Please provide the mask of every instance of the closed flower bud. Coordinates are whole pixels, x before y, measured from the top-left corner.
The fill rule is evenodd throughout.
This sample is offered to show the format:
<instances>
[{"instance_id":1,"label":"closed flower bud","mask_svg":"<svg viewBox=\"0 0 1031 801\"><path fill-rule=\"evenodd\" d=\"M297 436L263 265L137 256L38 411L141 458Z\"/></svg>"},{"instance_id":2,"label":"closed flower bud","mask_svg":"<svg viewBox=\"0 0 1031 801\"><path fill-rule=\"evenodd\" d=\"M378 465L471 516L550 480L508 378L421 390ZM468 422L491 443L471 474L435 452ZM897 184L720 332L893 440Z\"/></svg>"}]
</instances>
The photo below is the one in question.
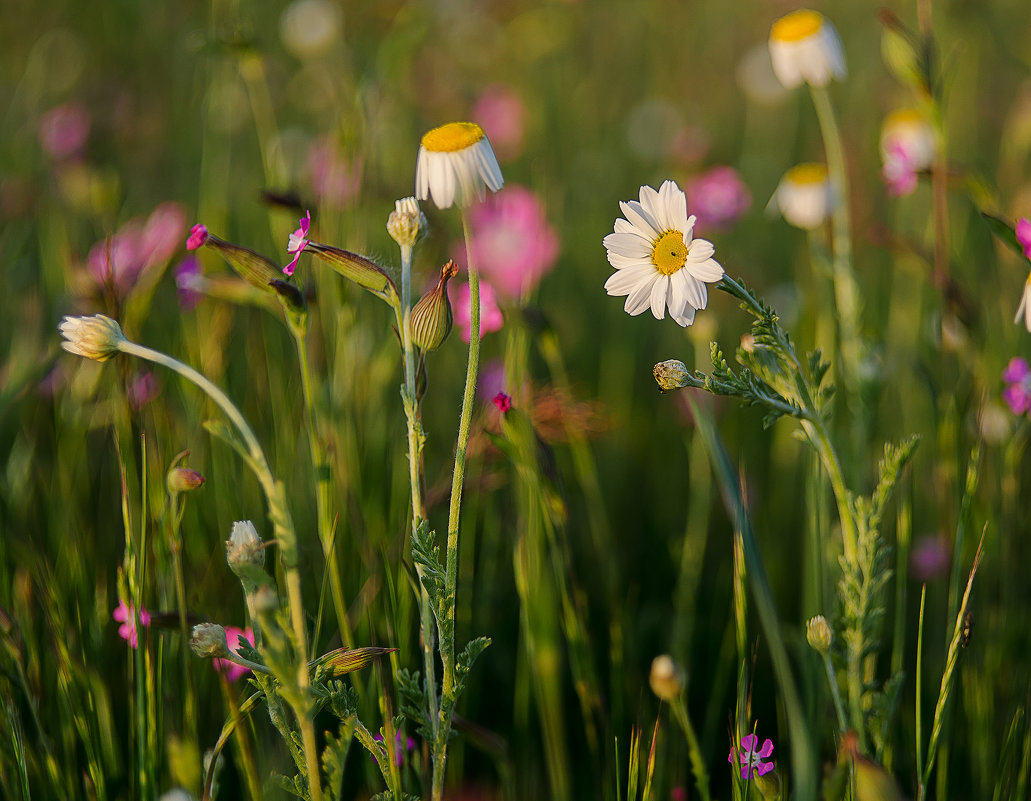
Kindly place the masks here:
<instances>
[{"instance_id":1,"label":"closed flower bud","mask_svg":"<svg viewBox=\"0 0 1031 801\"><path fill-rule=\"evenodd\" d=\"M330 265L338 273L381 298L394 307L398 302L397 290L393 281L383 268L369 259L349 251L309 241L306 247L308 251Z\"/></svg>"},{"instance_id":2,"label":"closed flower bud","mask_svg":"<svg viewBox=\"0 0 1031 801\"><path fill-rule=\"evenodd\" d=\"M411 319L412 341L418 347L427 351L434 350L440 346L450 333L453 323L453 314L447 291L447 282L458 273L458 269L454 262L449 260L442 268L438 283L422 297L412 310Z\"/></svg>"},{"instance_id":3,"label":"closed flower bud","mask_svg":"<svg viewBox=\"0 0 1031 801\"><path fill-rule=\"evenodd\" d=\"M173 494L190 491L199 488L205 481L204 477L196 471L188 468L176 467L169 470L166 479L166 485L169 493Z\"/></svg>"},{"instance_id":4,"label":"closed flower bud","mask_svg":"<svg viewBox=\"0 0 1031 801\"><path fill-rule=\"evenodd\" d=\"M678 360L668 360L656 364L653 369L653 375L659 387L661 392L684 388L690 384L688 380L690 374L683 362Z\"/></svg>"},{"instance_id":5,"label":"closed flower bud","mask_svg":"<svg viewBox=\"0 0 1031 801\"><path fill-rule=\"evenodd\" d=\"M771 770L764 774L754 773L753 780L760 794L765 801L778 801L781 797L781 782L776 770Z\"/></svg>"},{"instance_id":6,"label":"closed flower bud","mask_svg":"<svg viewBox=\"0 0 1031 801\"><path fill-rule=\"evenodd\" d=\"M235 574L242 578L247 578L250 572L256 569L263 569L265 555L262 541L251 521L238 521L233 524L230 537L226 542L227 562Z\"/></svg>"},{"instance_id":7,"label":"closed flower bud","mask_svg":"<svg viewBox=\"0 0 1031 801\"><path fill-rule=\"evenodd\" d=\"M807 640L811 647L822 655L828 654L833 640L833 633L831 628L826 619L821 615L817 615L808 621L806 628L806 634Z\"/></svg>"},{"instance_id":8,"label":"closed flower bud","mask_svg":"<svg viewBox=\"0 0 1031 801\"><path fill-rule=\"evenodd\" d=\"M206 232L202 244L217 251L234 270L251 285L268 292L275 292L272 283L281 279L281 274L278 266L265 257L249 249L225 241Z\"/></svg>"},{"instance_id":9,"label":"closed flower bud","mask_svg":"<svg viewBox=\"0 0 1031 801\"><path fill-rule=\"evenodd\" d=\"M224 628L220 625L208 623L202 623L194 626L190 643L190 647L197 656L204 658L224 658L229 655L229 651Z\"/></svg>"},{"instance_id":10,"label":"closed flower bud","mask_svg":"<svg viewBox=\"0 0 1031 801\"><path fill-rule=\"evenodd\" d=\"M649 677L650 687L657 697L663 700L670 701L679 696L684 686L684 678L683 673L677 666L669 655L660 655L653 660Z\"/></svg>"},{"instance_id":11,"label":"closed flower bud","mask_svg":"<svg viewBox=\"0 0 1031 801\"><path fill-rule=\"evenodd\" d=\"M126 340L118 323L104 315L98 314L92 317L64 317L59 325L59 329L65 341L61 343L63 348L71 353L102 362L107 360L118 353L121 344Z\"/></svg>"},{"instance_id":12,"label":"closed flower bud","mask_svg":"<svg viewBox=\"0 0 1031 801\"><path fill-rule=\"evenodd\" d=\"M417 201L414 197L408 197L395 202L395 210L388 216L387 229L389 234L400 247L413 248L428 232L428 222Z\"/></svg>"}]
</instances>

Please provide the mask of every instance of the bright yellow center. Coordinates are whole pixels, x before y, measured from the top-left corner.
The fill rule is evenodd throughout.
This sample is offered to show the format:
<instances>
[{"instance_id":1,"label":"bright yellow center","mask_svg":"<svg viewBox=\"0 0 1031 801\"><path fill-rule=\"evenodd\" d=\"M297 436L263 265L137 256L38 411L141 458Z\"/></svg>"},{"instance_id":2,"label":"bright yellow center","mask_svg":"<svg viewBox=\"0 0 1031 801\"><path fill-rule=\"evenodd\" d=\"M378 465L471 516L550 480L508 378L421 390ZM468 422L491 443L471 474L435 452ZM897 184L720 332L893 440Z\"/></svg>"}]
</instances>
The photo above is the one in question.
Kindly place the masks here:
<instances>
[{"instance_id":1,"label":"bright yellow center","mask_svg":"<svg viewBox=\"0 0 1031 801\"><path fill-rule=\"evenodd\" d=\"M475 123L465 122L453 122L433 129L426 133L421 140L422 146L427 150L435 152L456 152L471 147L484 138L485 134L481 127Z\"/></svg>"},{"instance_id":2,"label":"bright yellow center","mask_svg":"<svg viewBox=\"0 0 1031 801\"><path fill-rule=\"evenodd\" d=\"M791 168L785 176L786 180L796 185L809 185L822 183L826 181L828 176L827 169L825 165L818 163L804 163Z\"/></svg>"},{"instance_id":3,"label":"bright yellow center","mask_svg":"<svg viewBox=\"0 0 1031 801\"><path fill-rule=\"evenodd\" d=\"M822 15L812 10L803 9L788 14L774 23L771 30L771 38L781 42L789 43L802 41L818 33L821 28L823 21Z\"/></svg>"},{"instance_id":4,"label":"bright yellow center","mask_svg":"<svg viewBox=\"0 0 1031 801\"><path fill-rule=\"evenodd\" d=\"M672 275L683 267L688 253L688 247L684 244L682 232L671 230L662 234L656 242L652 252L651 259L658 272L664 275Z\"/></svg>"}]
</instances>

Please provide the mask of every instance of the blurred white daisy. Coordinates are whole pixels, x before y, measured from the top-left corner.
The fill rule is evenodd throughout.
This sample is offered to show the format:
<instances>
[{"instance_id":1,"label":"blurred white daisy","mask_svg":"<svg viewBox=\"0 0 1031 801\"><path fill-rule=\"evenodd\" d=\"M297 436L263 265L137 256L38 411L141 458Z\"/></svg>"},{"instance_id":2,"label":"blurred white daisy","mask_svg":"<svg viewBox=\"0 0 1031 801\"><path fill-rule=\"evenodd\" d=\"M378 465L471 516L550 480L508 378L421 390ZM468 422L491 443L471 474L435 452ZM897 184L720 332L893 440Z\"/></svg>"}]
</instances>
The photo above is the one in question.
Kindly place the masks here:
<instances>
[{"instance_id":1,"label":"blurred white daisy","mask_svg":"<svg viewBox=\"0 0 1031 801\"><path fill-rule=\"evenodd\" d=\"M614 232L604 238L608 261L616 270L604 284L609 296L627 296L624 309L631 315L637 315L650 308L656 319L663 319L667 306L672 320L685 327L693 323L696 310L705 308L707 301L706 283L716 282L724 276L724 270L713 258L714 246L706 240L693 238L694 216L687 216L686 196L674 181L666 180L657 191L648 185L640 188L640 201L619 202L625 218L615 220Z\"/></svg>"},{"instance_id":2,"label":"blurred white daisy","mask_svg":"<svg viewBox=\"0 0 1031 801\"><path fill-rule=\"evenodd\" d=\"M421 200L432 198L437 207L443 209L455 204L464 208L483 197L485 187L496 193L504 183L499 164L488 139L480 125L468 122L452 122L431 130L423 136L417 158L416 173L416 197Z\"/></svg>"},{"instance_id":3,"label":"blurred white daisy","mask_svg":"<svg viewBox=\"0 0 1031 801\"><path fill-rule=\"evenodd\" d=\"M830 215L833 207L833 193L826 166L819 163L804 163L791 168L783 177L768 205L768 209L778 209L788 223L796 227L808 230L814 230L824 223Z\"/></svg>"},{"instance_id":4,"label":"blurred white daisy","mask_svg":"<svg viewBox=\"0 0 1031 801\"><path fill-rule=\"evenodd\" d=\"M846 76L845 57L840 39L833 26L825 17L816 11L801 9L788 14L775 22L770 30L769 47L774 74L787 89L795 88L805 82L818 87L826 86L832 76L840 80Z\"/></svg>"}]
</instances>

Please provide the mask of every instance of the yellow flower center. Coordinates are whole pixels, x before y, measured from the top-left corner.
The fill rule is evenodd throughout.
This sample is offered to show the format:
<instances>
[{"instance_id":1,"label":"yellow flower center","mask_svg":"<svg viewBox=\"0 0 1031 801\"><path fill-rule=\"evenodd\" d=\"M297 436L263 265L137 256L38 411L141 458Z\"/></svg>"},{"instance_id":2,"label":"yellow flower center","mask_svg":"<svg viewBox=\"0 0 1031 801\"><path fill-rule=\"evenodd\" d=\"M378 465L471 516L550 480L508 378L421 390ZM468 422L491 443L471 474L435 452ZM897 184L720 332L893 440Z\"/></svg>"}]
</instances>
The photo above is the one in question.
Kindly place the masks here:
<instances>
[{"instance_id":1,"label":"yellow flower center","mask_svg":"<svg viewBox=\"0 0 1031 801\"><path fill-rule=\"evenodd\" d=\"M688 247L684 244L682 232L670 230L661 235L656 242L651 255L651 259L658 272L668 276L673 274L683 267L688 253Z\"/></svg>"},{"instance_id":2,"label":"yellow flower center","mask_svg":"<svg viewBox=\"0 0 1031 801\"><path fill-rule=\"evenodd\" d=\"M784 177L787 181L796 185L809 185L822 183L826 181L828 177L827 169L825 165L818 163L805 163L796 166L790 169Z\"/></svg>"},{"instance_id":3,"label":"yellow flower center","mask_svg":"<svg viewBox=\"0 0 1031 801\"><path fill-rule=\"evenodd\" d=\"M456 152L471 147L485 137L483 129L478 124L467 122L453 122L433 129L426 133L421 140L422 146L427 150L435 152Z\"/></svg>"},{"instance_id":4,"label":"yellow flower center","mask_svg":"<svg viewBox=\"0 0 1031 801\"><path fill-rule=\"evenodd\" d=\"M771 31L771 39L788 43L802 41L818 33L822 27L823 21L822 15L817 12L806 9L803 9L790 13L776 21L773 25Z\"/></svg>"}]
</instances>

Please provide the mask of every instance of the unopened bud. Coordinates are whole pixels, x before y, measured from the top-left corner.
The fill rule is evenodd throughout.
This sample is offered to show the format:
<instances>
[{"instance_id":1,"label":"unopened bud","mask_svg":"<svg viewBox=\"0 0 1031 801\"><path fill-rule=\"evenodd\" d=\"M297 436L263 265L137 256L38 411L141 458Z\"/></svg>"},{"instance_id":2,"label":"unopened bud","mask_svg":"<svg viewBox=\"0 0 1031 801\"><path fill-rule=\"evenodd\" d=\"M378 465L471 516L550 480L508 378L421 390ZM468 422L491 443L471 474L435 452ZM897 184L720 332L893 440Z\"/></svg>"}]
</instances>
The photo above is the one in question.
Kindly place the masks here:
<instances>
[{"instance_id":1,"label":"unopened bud","mask_svg":"<svg viewBox=\"0 0 1031 801\"><path fill-rule=\"evenodd\" d=\"M413 344L426 351L432 351L439 347L451 332L453 321L453 314L447 291L447 282L458 273L458 267L450 259L442 268L438 283L424 295L414 307L411 314L411 332Z\"/></svg>"},{"instance_id":2,"label":"unopened bud","mask_svg":"<svg viewBox=\"0 0 1031 801\"><path fill-rule=\"evenodd\" d=\"M683 362L678 360L668 360L656 364L653 369L653 375L659 387L661 392L684 388L689 385L688 379L690 374Z\"/></svg>"},{"instance_id":3,"label":"unopened bud","mask_svg":"<svg viewBox=\"0 0 1031 801\"><path fill-rule=\"evenodd\" d=\"M413 248L428 232L428 222L417 201L414 197L408 197L395 202L395 210L388 216L387 231L399 246Z\"/></svg>"},{"instance_id":4,"label":"unopened bud","mask_svg":"<svg viewBox=\"0 0 1031 801\"><path fill-rule=\"evenodd\" d=\"M105 315L98 314L91 317L79 317L65 316L59 325L59 329L65 341L61 343L63 348L71 353L102 362L108 360L118 352L122 343L126 340L118 323Z\"/></svg>"},{"instance_id":5,"label":"unopened bud","mask_svg":"<svg viewBox=\"0 0 1031 801\"><path fill-rule=\"evenodd\" d=\"M669 655L659 655L653 661L649 677L649 683L656 696L663 700L670 701L679 696L684 686L684 674Z\"/></svg>"},{"instance_id":6,"label":"unopened bud","mask_svg":"<svg viewBox=\"0 0 1031 801\"><path fill-rule=\"evenodd\" d=\"M230 537L226 542L227 563L236 575L242 578L248 578L252 571L263 569L265 556L262 540L250 520L234 522Z\"/></svg>"},{"instance_id":7,"label":"unopened bud","mask_svg":"<svg viewBox=\"0 0 1031 801\"><path fill-rule=\"evenodd\" d=\"M235 271L250 284L264 291L272 293L276 291L272 284L281 279L281 274L277 265L267 258L252 250L225 241L209 233L205 230L201 244L216 250Z\"/></svg>"},{"instance_id":8,"label":"unopened bud","mask_svg":"<svg viewBox=\"0 0 1031 801\"><path fill-rule=\"evenodd\" d=\"M822 655L828 654L833 640L833 633L831 628L826 619L821 615L817 615L808 621L806 628L806 634L807 640L811 647Z\"/></svg>"},{"instance_id":9,"label":"unopened bud","mask_svg":"<svg viewBox=\"0 0 1031 801\"><path fill-rule=\"evenodd\" d=\"M765 801L778 801L781 797L781 781L775 769L762 774L757 771L753 773L753 780L760 794Z\"/></svg>"},{"instance_id":10,"label":"unopened bud","mask_svg":"<svg viewBox=\"0 0 1031 801\"><path fill-rule=\"evenodd\" d=\"M229 651L224 628L220 625L208 623L202 623L194 626L190 643L190 647L197 656L204 658L224 658L229 655Z\"/></svg>"},{"instance_id":11,"label":"unopened bud","mask_svg":"<svg viewBox=\"0 0 1031 801\"><path fill-rule=\"evenodd\" d=\"M384 269L370 259L348 251L310 241L306 249L326 263L339 274L380 297L395 308L398 301L397 289L393 281Z\"/></svg>"},{"instance_id":12,"label":"unopened bud","mask_svg":"<svg viewBox=\"0 0 1031 801\"><path fill-rule=\"evenodd\" d=\"M166 485L169 493L174 495L178 493L190 491L198 488L205 482L205 478L198 472L188 468L177 467L170 469L166 477Z\"/></svg>"}]
</instances>

